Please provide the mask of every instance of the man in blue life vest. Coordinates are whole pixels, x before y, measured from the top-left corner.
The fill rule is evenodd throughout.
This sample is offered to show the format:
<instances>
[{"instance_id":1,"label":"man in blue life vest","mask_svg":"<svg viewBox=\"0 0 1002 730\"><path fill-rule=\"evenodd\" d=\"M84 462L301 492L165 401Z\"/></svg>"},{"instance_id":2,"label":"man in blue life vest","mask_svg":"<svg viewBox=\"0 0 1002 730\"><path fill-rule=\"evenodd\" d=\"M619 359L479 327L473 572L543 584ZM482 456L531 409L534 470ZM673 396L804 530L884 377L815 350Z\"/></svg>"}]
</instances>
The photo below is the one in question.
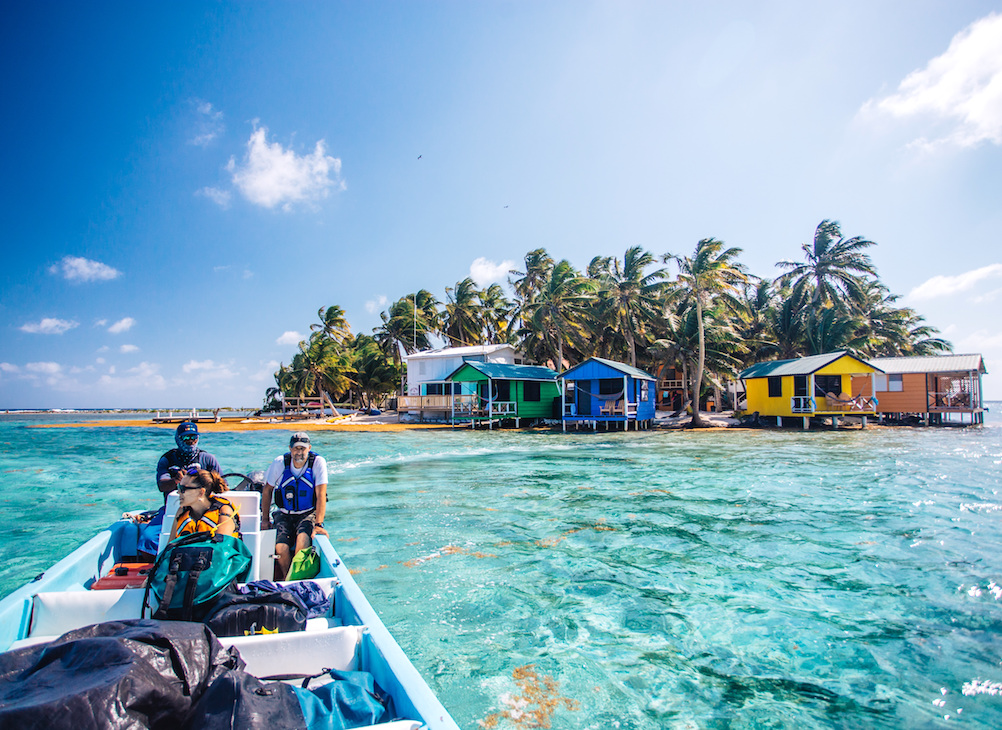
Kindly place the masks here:
<instances>
[{"instance_id":1,"label":"man in blue life vest","mask_svg":"<svg viewBox=\"0 0 1002 730\"><path fill-rule=\"evenodd\" d=\"M324 525L327 498L326 493L328 480L326 460L311 450L310 437L304 432L297 432L290 438L290 452L275 458L266 472L261 501L262 510L261 530L271 529L271 507L273 494L277 511L275 515L276 551L278 562L278 579L286 579L295 554L311 545L313 536L320 534L327 535Z\"/></svg>"}]
</instances>

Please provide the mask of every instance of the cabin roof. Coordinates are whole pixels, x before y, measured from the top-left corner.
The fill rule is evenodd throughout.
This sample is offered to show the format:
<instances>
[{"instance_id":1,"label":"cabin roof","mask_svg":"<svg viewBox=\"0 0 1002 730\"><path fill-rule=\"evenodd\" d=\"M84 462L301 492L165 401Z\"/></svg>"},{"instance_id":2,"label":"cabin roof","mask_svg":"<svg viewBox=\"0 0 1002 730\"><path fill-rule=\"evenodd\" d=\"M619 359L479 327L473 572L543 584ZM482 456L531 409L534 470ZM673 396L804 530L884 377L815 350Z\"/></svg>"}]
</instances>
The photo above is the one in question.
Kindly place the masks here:
<instances>
[{"instance_id":1,"label":"cabin roof","mask_svg":"<svg viewBox=\"0 0 1002 730\"><path fill-rule=\"evenodd\" d=\"M897 374L912 373L960 372L972 372L987 373L982 356L978 354L952 354L936 356L907 356L870 359L870 363L887 373Z\"/></svg>"},{"instance_id":2,"label":"cabin roof","mask_svg":"<svg viewBox=\"0 0 1002 730\"><path fill-rule=\"evenodd\" d=\"M770 361L757 363L744 370L739 374L739 378L746 379L775 376L803 375L812 374L843 357L848 356L883 373L883 370L873 361L864 360L849 351L839 351L789 360Z\"/></svg>"},{"instance_id":3,"label":"cabin roof","mask_svg":"<svg viewBox=\"0 0 1002 730\"><path fill-rule=\"evenodd\" d=\"M487 363L480 361L467 361L447 376L446 380L451 380L462 368L468 366L480 372L491 379L542 381L555 381L559 376L557 372L549 368L539 366L519 365L500 363Z\"/></svg>"},{"instance_id":4,"label":"cabin roof","mask_svg":"<svg viewBox=\"0 0 1002 730\"><path fill-rule=\"evenodd\" d=\"M516 350L515 346L508 344L500 344L496 345L481 345L445 348L426 350L402 356L404 360L417 359L451 357L459 357L473 355L482 355L491 354L505 349Z\"/></svg>"},{"instance_id":5,"label":"cabin roof","mask_svg":"<svg viewBox=\"0 0 1002 730\"><path fill-rule=\"evenodd\" d=\"M570 374L591 362L596 362L637 379L653 381L657 378L644 371L626 364L598 357L589 357L589 358L575 366L563 372L561 377L567 378Z\"/></svg>"}]
</instances>

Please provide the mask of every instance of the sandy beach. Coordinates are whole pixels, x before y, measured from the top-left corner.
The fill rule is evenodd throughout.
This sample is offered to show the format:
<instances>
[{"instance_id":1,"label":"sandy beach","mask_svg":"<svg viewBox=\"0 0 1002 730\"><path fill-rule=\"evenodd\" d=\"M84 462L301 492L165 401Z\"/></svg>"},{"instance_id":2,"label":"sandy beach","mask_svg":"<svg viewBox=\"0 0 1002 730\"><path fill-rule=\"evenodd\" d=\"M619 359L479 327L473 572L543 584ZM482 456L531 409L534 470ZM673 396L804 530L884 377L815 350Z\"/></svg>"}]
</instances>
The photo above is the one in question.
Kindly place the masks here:
<instances>
[{"instance_id":1,"label":"sandy beach","mask_svg":"<svg viewBox=\"0 0 1002 730\"><path fill-rule=\"evenodd\" d=\"M264 418L249 418L241 420L223 420L218 423L199 421L198 427L201 432L236 432L281 429L294 431L299 430L357 432L391 432L430 429L454 429L450 424L431 422L400 422L396 413L385 413L378 416L355 414L334 419L306 419L291 421L272 420ZM150 418L125 418L120 419L85 422L52 424L38 424L40 428L120 427L176 429L178 423L159 423ZM655 422L655 429L680 429L688 427L692 417L686 413L673 418L669 412L658 412ZM709 424L709 428L730 428L739 424L730 412L720 413L701 413L703 420ZM458 425L456 429L469 428L469 425ZM600 426L599 430L606 430Z\"/></svg>"}]
</instances>

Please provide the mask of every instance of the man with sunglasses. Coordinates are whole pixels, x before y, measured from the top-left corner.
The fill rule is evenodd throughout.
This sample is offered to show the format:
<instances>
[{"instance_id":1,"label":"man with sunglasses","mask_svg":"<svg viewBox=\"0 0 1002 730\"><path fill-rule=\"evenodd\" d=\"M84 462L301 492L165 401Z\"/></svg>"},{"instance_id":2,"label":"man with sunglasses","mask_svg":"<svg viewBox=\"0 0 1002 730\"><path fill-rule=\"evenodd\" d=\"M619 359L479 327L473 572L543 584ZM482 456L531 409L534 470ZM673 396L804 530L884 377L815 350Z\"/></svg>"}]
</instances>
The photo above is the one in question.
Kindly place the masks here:
<instances>
[{"instance_id":1,"label":"man with sunglasses","mask_svg":"<svg viewBox=\"0 0 1002 730\"><path fill-rule=\"evenodd\" d=\"M222 474L219 463L215 456L198 448L199 435L196 422L184 421L178 427L175 434L176 448L170 450L161 456L158 463L156 476L158 488L164 496L164 505L170 492L174 491L189 466L196 466L204 470Z\"/></svg>"},{"instance_id":2,"label":"man with sunglasses","mask_svg":"<svg viewBox=\"0 0 1002 730\"><path fill-rule=\"evenodd\" d=\"M163 495L164 503L155 513L146 513L135 520L140 523L140 533L138 538L137 551L141 556L156 556L161 526L164 518L168 495L176 489L188 470L193 467L220 474L222 470L215 456L198 448L198 429L196 423L187 420L178 426L175 435L176 448L172 449L161 456L158 463L156 475L158 488Z\"/></svg>"}]
</instances>

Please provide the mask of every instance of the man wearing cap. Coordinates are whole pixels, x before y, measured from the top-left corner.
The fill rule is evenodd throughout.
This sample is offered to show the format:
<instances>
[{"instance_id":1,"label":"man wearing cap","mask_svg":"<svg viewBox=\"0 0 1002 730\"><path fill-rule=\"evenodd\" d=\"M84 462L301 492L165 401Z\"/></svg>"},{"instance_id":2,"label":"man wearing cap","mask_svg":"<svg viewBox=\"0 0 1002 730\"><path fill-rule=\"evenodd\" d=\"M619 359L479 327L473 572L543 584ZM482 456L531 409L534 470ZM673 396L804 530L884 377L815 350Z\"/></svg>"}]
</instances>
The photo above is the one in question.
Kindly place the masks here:
<instances>
[{"instance_id":1,"label":"man wearing cap","mask_svg":"<svg viewBox=\"0 0 1002 730\"><path fill-rule=\"evenodd\" d=\"M215 456L198 448L198 431L196 423L186 420L177 427L175 435L176 448L170 450L160 457L156 472L157 486L163 495L164 503L154 514L145 513L142 517L134 518L140 525L137 547L137 552L152 559L157 552L161 528L168 496L176 488L190 466L221 474L222 470Z\"/></svg>"},{"instance_id":2,"label":"man wearing cap","mask_svg":"<svg viewBox=\"0 0 1002 730\"><path fill-rule=\"evenodd\" d=\"M275 516L276 546L279 568L279 579L284 579L288 575L295 553L311 545L313 536L327 533L323 526L326 507L327 467L325 459L311 450L310 437L304 432L297 432L291 437L289 453L276 457L266 472L261 502L262 507L261 530L271 529L271 507L273 493L278 510Z\"/></svg>"},{"instance_id":3,"label":"man wearing cap","mask_svg":"<svg viewBox=\"0 0 1002 730\"><path fill-rule=\"evenodd\" d=\"M198 448L199 435L196 422L186 421L178 425L175 436L176 448L172 449L161 456L157 466L157 485L164 497L164 503L166 504L168 494L176 489L177 485L184 476L188 466L195 465L205 470L223 474L219 464L215 456Z\"/></svg>"}]
</instances>

